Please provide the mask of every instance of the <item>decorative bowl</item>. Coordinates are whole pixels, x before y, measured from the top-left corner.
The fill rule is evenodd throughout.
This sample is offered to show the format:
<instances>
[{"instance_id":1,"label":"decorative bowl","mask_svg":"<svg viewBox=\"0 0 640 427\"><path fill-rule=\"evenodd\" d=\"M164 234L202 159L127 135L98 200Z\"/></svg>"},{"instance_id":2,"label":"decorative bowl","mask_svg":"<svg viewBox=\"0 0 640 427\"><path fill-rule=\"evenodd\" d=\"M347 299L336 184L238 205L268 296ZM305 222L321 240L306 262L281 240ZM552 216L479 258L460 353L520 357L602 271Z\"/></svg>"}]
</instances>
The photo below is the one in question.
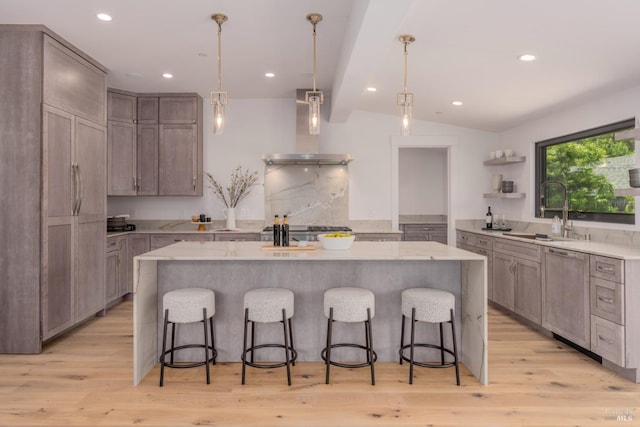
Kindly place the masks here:
<instances>
[{"instance_id":1,"label":"decorative bowl","mask_svg":"<svg viewBox=\"0 0 640 427\"><path fill-rule=\"evenodd\" d=\"M355 235L348 233L342 233L344 234L348 234L344 237L327 237L330 236L336 236L337 233L329 233L327 234L319 234L317 238L321 245L323 249L332 250L344 250L349 249L355 239Z\"/></svg>"}]
</instances>

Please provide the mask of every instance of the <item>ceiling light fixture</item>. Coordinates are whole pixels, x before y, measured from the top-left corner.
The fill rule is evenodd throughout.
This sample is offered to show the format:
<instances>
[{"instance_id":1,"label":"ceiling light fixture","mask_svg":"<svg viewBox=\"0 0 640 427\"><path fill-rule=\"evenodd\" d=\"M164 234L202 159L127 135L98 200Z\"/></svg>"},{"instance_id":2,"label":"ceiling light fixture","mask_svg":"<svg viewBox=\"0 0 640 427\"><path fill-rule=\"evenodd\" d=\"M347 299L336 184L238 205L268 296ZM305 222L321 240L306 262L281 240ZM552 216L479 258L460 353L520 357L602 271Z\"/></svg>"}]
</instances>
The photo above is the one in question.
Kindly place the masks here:
<instances>
[{"instance_id":1,"label":"ceiling light fixture","mask_svg":"<svg viewBox=\"0 0 640 427\"><path fill-rule=\"evenodd\" d=\"M409 136L411 132L412 109L414 102L414 94L407 91L408 61L408 53L407 46L411 43L415 41L415 37L412 35L400 35L399 40L404 44L404 91L397 94L397 103L401 108L401 116L402 120L401 131L401 136Z\"/></svg>"},{"instance_id":2,"label":"ceiling light fixture","mask_svg":"<svg viewBox=\"0 0 640 427\"><path fill-rule=\"evenodd\" d=\"M228 17L225 15L217 12L210 17L217 23L218 27L217 39L218 47L217 51L218 77L218 91L211 91L211 103L213 106L213 127L214 135L219 135L223 134L225 121L225 107L227 103L228 93L221 88L221 65L222 61L221 48L221 41L222 23L227 21Z\"/></svg>"},{"instance_id":3,"label":"ceiling light fixture","mask_svg":"<svg viewBox=\"0 0 640 427\"><path fill-rule=\"evenodd\" d=\"M522 61L523 62L529 62L534 61L536 60L536 56L532 54L523 54L518 56L518 60Z\"/></svg>"},{"instance_id":4,"label":"ceiling light fixture","mask_svg":"<svg viewBox=\"0 0 640 427\"><path fill-rule=\"evenodd\" d=\"M265 72L265 77L271 78L275 77L275 74L271 72L267 72L266 74Z\"/></svg>"},{"instance_id":5,"label":"ceiling light fixture","mask_svg":"<svg viewBox=\"0 0 640 427\"><path fill-rule=\"evenodd\" d=\"M108 22L112 20L112 18L109 14L103 13L99 13L96 15L98 19L103 21Z\"/></svg>"},{"instance_id":6,"label":"ceiling light fixture","mask_svg":"<svg viewBox=\"0 0 640 427\"><path fill-rule=\"evenodd\" d=\"M463 102L461 101L452 101L451 104L455 106L462 106L463 104Z\"/></svg>"},{"instance_id":7,"label":"ceiling light fixture","mask_svg":"<svg viewBox=\"0 0 640 427\"><path fill-rule=\"evenodd\" d=\"M162 76L163 78L170 79L174 77L173 74L169 73L163 73Z\"/></svg>"},{"instance_id":8,"label":"ceiling light fixture","mask_svg":"<svg viewBox=\"0 0 640 427\"><path fill-rule=\"evenodd\" d=\"M323 92L316 89L316 25L323 19L322 15L315 13L311 13L306 16L306 20L312 24L313 28L313 91L307 91L305 95L305 99L309 106L309 135L318 135L320 132L320 106L323 102Z\"/></svg>"},{"instance_id":9,"label":"ceiling light fixture","mask_svg":"<svg viewBox=\"0 0 640 427\"><path fill-rule=\"evenodd\" d=\"M368 87L367 90L369 92L375 92L378 90L374 87Z\"/></svg>"}]
</instances>

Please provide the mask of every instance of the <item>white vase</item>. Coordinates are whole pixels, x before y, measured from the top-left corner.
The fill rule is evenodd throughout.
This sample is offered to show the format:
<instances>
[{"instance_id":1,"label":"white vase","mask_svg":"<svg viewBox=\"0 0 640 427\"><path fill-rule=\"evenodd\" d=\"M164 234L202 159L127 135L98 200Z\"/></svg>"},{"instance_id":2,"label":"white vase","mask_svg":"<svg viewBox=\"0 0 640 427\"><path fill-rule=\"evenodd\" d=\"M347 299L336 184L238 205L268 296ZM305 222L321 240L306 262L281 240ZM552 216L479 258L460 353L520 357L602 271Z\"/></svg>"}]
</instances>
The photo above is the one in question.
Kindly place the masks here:
<instances>
[{"instance_id":1,"label":"white vase","mask_svg":"<svg viewBox=\"0 0 640 427\"><path fill-rule=\"evenodd\" d=\"M501 174L495 174L493 175L492 184L492 188L494 193L498 193L501 192L502 183L503 179L503 175Z\"/></svg>"},{"instance_id":2,"label":"white vase","mask_svg":"<svg viewBox=\"0 0 640 427\"><path fill-rule=\"evenodd\" d=\"M235 230L236 228L236 221L235 208L231 207L227 208L223 208L223 214L226 219L226 226L225 228L229 230Z\"/></svg>"}]
</instances>

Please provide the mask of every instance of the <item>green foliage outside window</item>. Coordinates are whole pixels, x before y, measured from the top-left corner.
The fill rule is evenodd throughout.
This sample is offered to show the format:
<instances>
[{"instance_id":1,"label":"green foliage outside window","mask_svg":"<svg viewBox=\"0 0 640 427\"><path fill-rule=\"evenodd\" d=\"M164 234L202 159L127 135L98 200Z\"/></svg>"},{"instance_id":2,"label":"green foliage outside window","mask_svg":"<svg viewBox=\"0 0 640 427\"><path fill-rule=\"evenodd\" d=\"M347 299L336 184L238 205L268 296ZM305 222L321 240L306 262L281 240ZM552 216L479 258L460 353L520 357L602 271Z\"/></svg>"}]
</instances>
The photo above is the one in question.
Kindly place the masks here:
<instances>
[{"instance_id":1,"label":"green foliage outside window","mask_svg":"<svg viewBox=\"0 0 640 427\"><path fill-rule=\"evenodd\" d=\"M546 167L544 180L561 182L566 185L569 197L569 210L578 213L587 213L634 214L635 197L615 197L614 190L620 188L628 188L628 169L633 168L635 143L633 139L629 140L615 141L613 132L568 142L546 146ZM553 210L561 210L563 203L563 193L559 185L547 185L545 191L546 208Z\"/></svg>"}]
</instances>

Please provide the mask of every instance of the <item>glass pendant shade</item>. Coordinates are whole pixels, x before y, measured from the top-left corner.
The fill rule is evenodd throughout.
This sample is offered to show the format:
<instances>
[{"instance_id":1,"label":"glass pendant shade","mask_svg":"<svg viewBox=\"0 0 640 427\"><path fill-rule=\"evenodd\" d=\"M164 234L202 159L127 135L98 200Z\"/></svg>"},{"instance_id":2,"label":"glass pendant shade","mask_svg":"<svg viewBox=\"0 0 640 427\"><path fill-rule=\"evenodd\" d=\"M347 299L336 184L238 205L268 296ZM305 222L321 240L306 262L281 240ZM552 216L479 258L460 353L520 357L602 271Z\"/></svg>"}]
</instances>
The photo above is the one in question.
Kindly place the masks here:
<instances>
[{"instance_id":1,"label":"glass pendant shade","mask_svg":"<svg viewBox=\"0 0 640 427\"><path fill-rule=\"evenodd\" d=\"M217 41L217 54L218 76L217 82L218 90L211 92L211 102L213 113L213 131L214 135L223 135L225 124L225 111L228 98L228 94L226 91L222 91L222 53L221 38L222 28L222 24L228 19L226 15L220 13L212 14L212 18L218 26Z\"/></svg>"},{"instance_id":2,"label":"glass pendant shade","mask_svg":"<svg viewBox=\"0 0 640 427\"><path fill-rule=\"evenodd\" d=\"M399 40L403 43L404 47L403 54L404 52L404 91L397 94L397 105L401 107L401 136L407 136L411 135L412 115L412 108L414 104L414 94L407 91L408 61L408 55L407 46L411 43L415 41L415 37L411 35L406 34L400 36Z\"/></svg>"},{"instance_id":3,"label":"glass pendant shade","mask_svg":"<svg viewBox=\"0 0 640 427\"><path fill-rule=\"evenodd\" d=\"M313 95L308 97L309 113L309 135L320 135L320 109L321 99L318 95Z\"/></svg>"},{"instance_id":4,"label":"glass pendant shade","mask_svg":"<svg viewBox=\"0 0 640 427\"><path fill-rule=\"evenodd\" d=\"M225 104L224 104L218 100L216 101L212 101L213 107L213 127L214 135L222 135L224 131L225 121Z\"/></svg>"},{"instance_id":5,"label":"glass pendant shade","mask_svg":"<svg viewBox=\"0 0 640 427\"><path fill-rule=\"evenodd\" d=\"M407 136L411 135L412 113L412 106L408 104L402 106L401 111L401 117L402 121L401 126L401 136Z\"/></svg>"}]
</instances>

